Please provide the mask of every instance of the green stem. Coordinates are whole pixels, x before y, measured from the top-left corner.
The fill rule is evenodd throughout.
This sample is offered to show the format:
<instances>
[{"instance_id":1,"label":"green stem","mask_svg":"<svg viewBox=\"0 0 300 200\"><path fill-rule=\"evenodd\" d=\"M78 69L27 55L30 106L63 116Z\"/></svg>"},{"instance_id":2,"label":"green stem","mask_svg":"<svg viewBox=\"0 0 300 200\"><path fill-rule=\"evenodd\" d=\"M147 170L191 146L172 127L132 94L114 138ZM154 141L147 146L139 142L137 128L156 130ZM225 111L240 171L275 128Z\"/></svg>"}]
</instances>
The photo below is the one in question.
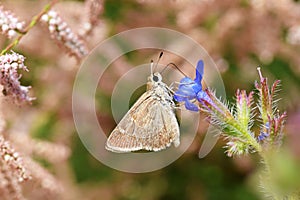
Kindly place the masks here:
<instances>
[{"instance_id":1,"label":"green stem","mask_svg":"<svg viewBox=\"0 0 300 200\"><path fill-rule=\"evenodd\" d=\"M240 126L238 121L232 116L231 119L231 121L226 121L227 124L231 124L234 127L242 134L245 139L246 137L246 142L247 140L249 145L250 144L256 151L256 152L260 153L262 150L261 146L257 141L250 133L247 129L247 127L242 127ZM230 135L229 133L228 135Z\"/></svg>"},{"instance_id":2,"label":"green stem","mask_svg":"<svg viewBox=\"0 0 300 200\"><path fill-rule=\"evenodd\" d=\"M256 152L260 153L262 150L261 145L257 142L255 138L253 138L249 133L245 136L247 137L250 142L251 140L251 145L252 145L255 150L256 148Z\"/></svg>"},{"instance_id":3,"label":"green stem","mask_svg":"<svg viewBox=\"0 0 300 200\"><path fill-rule=\"evenodd\" d=\"M261 179L260 180L262 187L266 189L265 190L266 193L270 193L267 195L273 196L271 197L275 200L280 200L280 199L275 192L270 191L270 188L265 188L265 187L269 185L270 180L271 176L271 166L268 158L268 154L264 151L262 151L258 153L261 156L263 165L264 165L265 172L261 175Z\"/></svg>"},{"instance_id":4,"label":"green stem","mask_svg":"<svg viewBox=\"0 0 300 200\"><path fill-rule=\"evenodd\" d=\"M296 194L293 195L289 196L286 198L289 200L299 200L299 196Z\"/></svg>"},{"instance_id":5,"label":"green stem","mask_svg":"<svg viewBox=\"0 0 300 200\"><path fill-rule=\"evenodd\" d=\"M260 180L263 186L267 186L269 183L267 182L271 182L272 185L272 174L274 174L274 172L272 172L272 163L271 165L269 158L273 156L271 155L269 155L275 152L263 151L259 153L262 159L262 161L264 165L265 173L261 176L261 180ZM269 188L269 189L265 191L268 192L271 197L275 200L280 200L284 199L289 200L294 200L299 199L297 195L298 194L288 194L288 195L283 197L282 195L278 194L274 188ZM272 151L271 149L270 151Z\"/></svg>"},{"instance_id":6,"label":"green stem","mask_svg":"<svg viewBox=\"0 0 300 200\"><path fill-rule=\"evenodd\" d=\"M51 2L45 5L41 12L34 16L29 24L24 30L23 32L19 32L19 36L13 41L3 50L1 51L0 55L2 55L6 53L17 45L18 45L20 41L23 37L25 35L35 26L43 15L48 12L55 3L57 3L58 0L52 0Z\"/></svg>"}]
</instances>

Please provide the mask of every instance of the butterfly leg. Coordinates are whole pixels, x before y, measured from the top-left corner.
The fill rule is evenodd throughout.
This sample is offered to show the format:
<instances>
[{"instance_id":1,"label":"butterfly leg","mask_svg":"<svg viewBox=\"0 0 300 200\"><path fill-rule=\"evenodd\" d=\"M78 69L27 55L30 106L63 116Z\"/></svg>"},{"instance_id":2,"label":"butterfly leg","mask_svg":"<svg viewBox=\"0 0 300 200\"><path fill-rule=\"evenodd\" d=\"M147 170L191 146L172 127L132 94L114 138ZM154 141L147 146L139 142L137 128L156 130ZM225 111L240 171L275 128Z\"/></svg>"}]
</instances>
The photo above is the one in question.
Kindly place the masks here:
<instances>
[{"instance_id":1,"label":"butterfly leg","mask_svg":"<svg viewBox=\"0 0 300 200\"><path fill-rule=\"evenodd\" d=\"M174 107L174 109L178 110L182 110L182 105L184 105L184 103L183 102L176 104Z\"/></svg>"},{"instance_id":2,"label":"butterfly leg","mask_svg":"<svg viewBox=\"0 0 300 200\"><path fill-rule=\"evenodd\" d=\"M169 85L169 89L172 90L177 87L178 87L179 84L180 85L182 83L175 81L173 82ZM177 86L176 86L176 85L177 85Z\"/></svg>"}]
</instances>

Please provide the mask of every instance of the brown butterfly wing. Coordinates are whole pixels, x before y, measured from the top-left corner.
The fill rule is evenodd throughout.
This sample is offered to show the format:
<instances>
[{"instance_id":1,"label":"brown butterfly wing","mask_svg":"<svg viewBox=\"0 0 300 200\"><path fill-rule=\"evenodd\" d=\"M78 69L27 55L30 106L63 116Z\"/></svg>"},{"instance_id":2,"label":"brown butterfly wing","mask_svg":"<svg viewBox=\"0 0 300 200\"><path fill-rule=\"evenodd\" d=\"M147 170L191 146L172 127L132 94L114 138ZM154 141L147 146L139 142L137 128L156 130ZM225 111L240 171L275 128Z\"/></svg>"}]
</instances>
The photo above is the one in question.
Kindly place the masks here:
<instances>
[{"instance_id":1,"label":"brown butterfly wing","mask_svg":"<svg viewBox=\"0 0 300 200\"><path fill-rule=\"evenodd\" d=\"M152 89L143 94L122 119L117 126L112 132L109 137L106 144L106 149L115 152L120 152L118 153L135 151L145 149L143 150L158 151L164 149L174 143L175 147L179 145L179 128L173 106L170 102L162 99L159 99L154 95Z\"/></svg>"}]
</instances>

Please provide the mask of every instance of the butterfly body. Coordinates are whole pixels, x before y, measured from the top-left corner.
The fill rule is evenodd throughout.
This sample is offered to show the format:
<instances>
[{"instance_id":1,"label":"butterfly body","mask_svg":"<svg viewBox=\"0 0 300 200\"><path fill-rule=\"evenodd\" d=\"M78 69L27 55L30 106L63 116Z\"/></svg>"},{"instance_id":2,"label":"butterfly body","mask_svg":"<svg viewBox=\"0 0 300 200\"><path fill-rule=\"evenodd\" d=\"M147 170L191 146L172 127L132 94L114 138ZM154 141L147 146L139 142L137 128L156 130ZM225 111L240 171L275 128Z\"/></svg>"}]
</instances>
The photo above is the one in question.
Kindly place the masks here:
<instances>
[{"instance_id":1,"label":"butterfly body","mask_svg":"<svg viewBox=\"0 0 300 200\"><path fill-rule=\"evenodd\" d=\"M175 105L171 91L166 84L162 82L162 76L157 72L148 77L147 90L135 103L122 119L114 130L113 130L106 143L106 149L117 153L129 152L141 150L158 151L167 148L173 143L176 148L180 144L179 137L180 136L179 127L175 113Z\"/></svg>"}]
</instances>

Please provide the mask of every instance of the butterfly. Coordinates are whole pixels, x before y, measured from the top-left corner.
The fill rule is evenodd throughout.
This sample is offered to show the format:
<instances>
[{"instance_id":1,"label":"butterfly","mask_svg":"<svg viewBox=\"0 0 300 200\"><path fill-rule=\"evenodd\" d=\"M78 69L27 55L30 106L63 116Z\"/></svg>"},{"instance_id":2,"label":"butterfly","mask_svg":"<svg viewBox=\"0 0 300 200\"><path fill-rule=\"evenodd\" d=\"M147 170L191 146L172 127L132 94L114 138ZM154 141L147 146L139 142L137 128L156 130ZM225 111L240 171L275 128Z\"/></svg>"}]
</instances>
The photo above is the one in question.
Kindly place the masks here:
<instances>
[{"instance_id":1,"label":"butterfly","mask_svg":"<svg viewBox=\"0 0 300 200\"><path fill-rule=\"evenodd\" d=\"M109 136L106 143L106 149L113 152L122 153L141 150L158 151L165 149L173 143L175 147L178 147L180 143L180 133L175 111L175 103L173 99L173 95L171 90L162 80L161 74L157 72L153 73L151 69L151 74L148 78L147 86L147 90L134 104L121 120ZM160 56L162 56L162 52Z\"/></svg>"},{"instance_id":2,"label":"butterfly","mask_svg":"<svg viewBox=\"0 0 300 200\"><path fill-rule=\"evenodd\" d=\"M199 60L197 64L196 71L196 76L194 80L188 77L185 77L180 80L178 88L174 95L174 97L175 101L180 102L184 102L185 108L188 110L197 112L199 109L197 105L193 102L196 100L200 102L203 100L210 101L210 100L205 91L202 90L202 86L201 82L203 77L204 68L204 64L203 60Z\"/></svg>"}]
</instances>

